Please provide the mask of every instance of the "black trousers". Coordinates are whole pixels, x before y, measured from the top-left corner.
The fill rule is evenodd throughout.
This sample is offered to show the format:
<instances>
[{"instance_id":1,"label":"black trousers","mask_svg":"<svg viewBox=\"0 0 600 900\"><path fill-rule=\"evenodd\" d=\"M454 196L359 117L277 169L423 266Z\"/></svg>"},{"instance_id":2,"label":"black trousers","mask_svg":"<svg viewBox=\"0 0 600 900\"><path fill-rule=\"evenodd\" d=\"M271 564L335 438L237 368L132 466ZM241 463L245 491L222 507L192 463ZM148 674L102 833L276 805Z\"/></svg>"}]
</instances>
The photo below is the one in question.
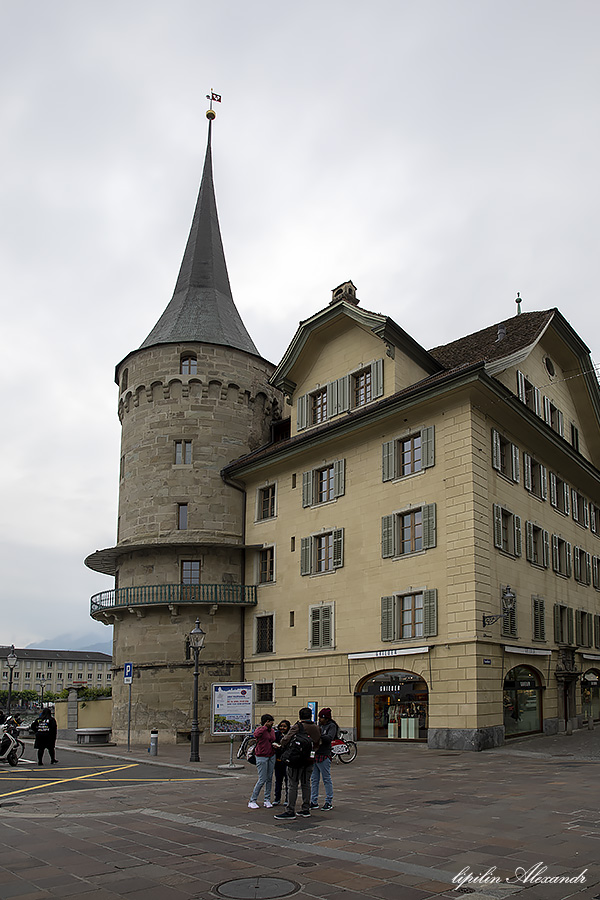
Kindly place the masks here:
<instances>
[{"instance_id":1,"label":"black trousers","mask_svg":"<svg viewBox=\"0 0 600 900\"><path fill-rule=\"evenodd\" d=\"M310 812L311 778L313 767L313 763L303 768L299 769L288 768L288 798L286 807L286 811L295 812L296 802L299 786L302 794L302 806L301 808L303 812Z\"/></svg>"}]
</instances>

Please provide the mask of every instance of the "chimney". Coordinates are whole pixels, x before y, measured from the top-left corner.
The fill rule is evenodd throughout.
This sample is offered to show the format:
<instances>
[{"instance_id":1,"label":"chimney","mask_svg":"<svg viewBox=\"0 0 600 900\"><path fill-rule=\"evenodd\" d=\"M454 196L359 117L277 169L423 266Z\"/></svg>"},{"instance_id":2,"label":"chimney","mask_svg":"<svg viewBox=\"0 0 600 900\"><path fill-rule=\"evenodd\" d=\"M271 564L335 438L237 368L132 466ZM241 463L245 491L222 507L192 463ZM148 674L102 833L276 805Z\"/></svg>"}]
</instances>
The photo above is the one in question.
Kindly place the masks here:
<instances>
[{"instance_id":1,"label":"chimney","mask_svg":"<svg viewBox=\"0 0 600 900\"><path fill-rule=\"evenodd\" d=\"M498 325L498 333L496 342L500 342L501 341L506 337L506 324L502 323Z\"/></svg>"},{"instance_id":2,"label":"chimney","mask_svg":"<svg viewBox=\"0 0 600 900\"><path fill-rule=\"evenodd\" d=\"M358 298L356 296L356 288L351 281L347 281L332 290L332 299L329 305L333 305L338 302L344 301L353 305L357 306L359 302Z\"/></svg>"}]
</instances>

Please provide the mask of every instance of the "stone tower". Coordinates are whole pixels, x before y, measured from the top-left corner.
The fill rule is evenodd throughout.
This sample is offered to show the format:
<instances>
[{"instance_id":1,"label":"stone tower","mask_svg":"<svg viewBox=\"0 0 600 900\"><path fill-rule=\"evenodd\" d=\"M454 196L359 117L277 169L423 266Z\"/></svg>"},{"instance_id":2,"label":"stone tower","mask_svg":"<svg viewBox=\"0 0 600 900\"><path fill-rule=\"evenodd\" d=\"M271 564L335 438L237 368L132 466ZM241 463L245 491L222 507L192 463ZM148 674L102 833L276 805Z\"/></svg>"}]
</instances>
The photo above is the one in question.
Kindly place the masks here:
<instances>
[{"instance_id":1,"label":"stone tower","mask_svg":"<svg viewBox=\"0 0 600 900\"><path fill-rule=\"evenodd\" d=\"M119 503L116 546L95 552L84 561L91 569L115 576L115 588L91 598L91 617L114 625L113 737L121 741L127 734L129 688L123 685L123 664L133 662L131 740L146 740L151 727L159 728L162 741L185 740L190 731L193 696L193 668L185 642L198 616L207 635L200 668L200 731L208 738L209 690L212 681L236 681L243 677L243 610L256 604L255 578L244 571L244 493L223 481L220 472L227 463L270 440L272 420L278 417L279 393L267 383L275 367L260 356L233 302L219 227L212 174L211 113L205 163L196 207L173 297L145 341L117 365L115 379L119 389L118 413L122 428Z\"/></svg>"}]
</instances>

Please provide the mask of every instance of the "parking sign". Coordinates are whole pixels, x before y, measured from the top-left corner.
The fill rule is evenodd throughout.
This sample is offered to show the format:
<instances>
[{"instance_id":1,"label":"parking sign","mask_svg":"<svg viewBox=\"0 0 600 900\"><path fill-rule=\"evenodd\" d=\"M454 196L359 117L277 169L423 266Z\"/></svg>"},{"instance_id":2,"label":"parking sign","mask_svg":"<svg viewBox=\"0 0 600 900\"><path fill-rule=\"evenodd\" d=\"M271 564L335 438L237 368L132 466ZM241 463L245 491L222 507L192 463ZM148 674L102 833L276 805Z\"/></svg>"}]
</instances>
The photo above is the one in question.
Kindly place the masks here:
<instances>
[{"instance_id":1,"label":"parking sign","mask_svg":"<svg viewBox=\"0 0 600 900\"><path fill-rule=\"evenodd\" d=\"M126 662L124 665L124 684L131 684L133 676L133 662Z\"/></svg>"}]
</instances>

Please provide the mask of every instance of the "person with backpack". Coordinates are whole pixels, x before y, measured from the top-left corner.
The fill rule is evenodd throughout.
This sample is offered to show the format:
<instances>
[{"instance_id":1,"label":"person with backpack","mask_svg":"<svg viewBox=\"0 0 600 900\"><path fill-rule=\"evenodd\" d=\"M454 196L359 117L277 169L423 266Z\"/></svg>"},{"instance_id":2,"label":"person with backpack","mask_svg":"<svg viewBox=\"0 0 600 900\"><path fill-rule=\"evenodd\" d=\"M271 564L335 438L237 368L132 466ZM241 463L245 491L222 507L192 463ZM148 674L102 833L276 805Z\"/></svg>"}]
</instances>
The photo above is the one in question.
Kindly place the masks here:
<instances>
[{"instance_id":1,"label":"person with backpack","mask_svg":"<svg viewBox=\"0 0 600 900\"><path fill-rule=\"evenodd\" d=\"M321 744L316 752L314 765L311 778L311 809L319 809L318 797L320 777L322 778L325 791L325 802L321 809L327 811L333 809L333 785L331 775L331 767L332 753L331 749L332 741L336 739L338 734L338 724L332 719L331 708L323 708L318 714L318 722L321 734Z\"/></svg>"},{"instance_id":2,"label":"person with backpack","mask_svg":"<svg viewBox=\"0 0 600 900\"><path fill-rule=\"evenodd\" d=\"M288 796L285 810L273 818L287 820L296 818L295 806L299 787L302 793L302 806L298 814L303 817L310 817L310 803L311 781L315 752L319 746L321 739L320 729L312 720L311 709L302 707L299 711L299 719L282 739L282 748L281 760L287 765L288 779Z\"/></svg>"}]
</instances>

